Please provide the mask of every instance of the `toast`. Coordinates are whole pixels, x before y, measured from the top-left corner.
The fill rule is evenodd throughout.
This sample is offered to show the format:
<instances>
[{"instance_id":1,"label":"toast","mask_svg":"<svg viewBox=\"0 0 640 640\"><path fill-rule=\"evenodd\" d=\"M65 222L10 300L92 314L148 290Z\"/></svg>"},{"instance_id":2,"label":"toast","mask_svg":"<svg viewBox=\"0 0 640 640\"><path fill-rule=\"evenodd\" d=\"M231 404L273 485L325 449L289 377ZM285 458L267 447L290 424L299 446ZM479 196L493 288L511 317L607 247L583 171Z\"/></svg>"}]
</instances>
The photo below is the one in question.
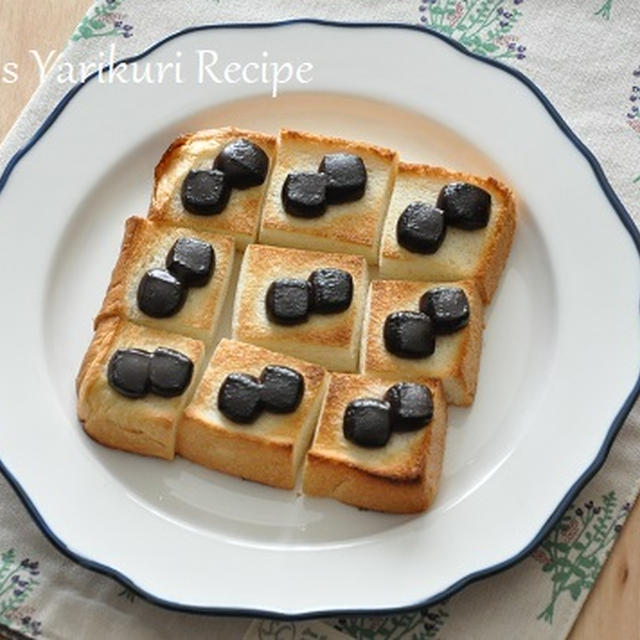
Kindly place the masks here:
<instances>
[{"instance_id":1,"label":"toast","mask_svg":"<svg viewBox=\"0 0 640 640\"><path fill-rule=\"evenodd\" d=\"M91 343L86 353L76 381L78 400L78 416L87 434L103 445L139 454L169 459L174 459L176 425L183 408L191 397L204 364L205 347L202 342L175 334L142 327L116 317L106 319L97 326ZM193 372L187 387L181 394L171 397L163 397L150 393L144 397L137 398L127 397L112 387L108 379L110 364L116 352L123 349L141 349L151 353L160 347L171 349L187 356L193 364Z\"/></svg>"},{"instance_id":2,"label":"toast","mask_svg":"<svg viewBox=\"0 0 640 640\"><path fill-rule=\"evenodd\" d=\"M433 378L441 380L448 403L460 406L469 406L473 401L476 390L484 324L482 300L473 280L448 283L435 283L396 281L372 281L369 292L363 332L360 365L362 373L392 380L399 378L424 383ZM431 355L416 359L397 356L390 352L385 345L384 330L386 319L394 312L402 310L418 311L421 297L431 288L449 286L463 289L467 298L470 312L467 326L447 335L435 335L435 350Z\"/></svg>"},{"instance_id":3,"label":"toast","mask_svg":"<svg viewBox=\"0 0 640 640\"><path fill-rule=\"evenodd\" d=\"M279 133L277 155L263 209L260 231L260 243L313 250L340 252L363 255L371 265L377 263L379 240L383 219L393 187L398 159L395 151L364 143L283 129ZM288 175L293 172L317 172L325 154L350 153L361 157L366 168L366 185L363 196L353 201L329 205L325 213L312 219L306 219L289 215L283 205L282 195L283 187Z\"/></svg>"},{"instance_id":4,"label":"toast","mask_svg":"<svg viewBox=\"0 0 640 640\"><path fill-rule=\"evenodd\" d=\"M303 490L306 495L329 497L362 508L395 513L413 513L423 511L432 503L439 486L446 438L447 408L439 381L426 382L433 399L433 417L426 426L416 431L392 434L387 444L379 448L365 448L346 439L343 432L343 418L348 404L356 398L383 398L390 385L389 381L378 378L344 374L332 374L322 408L318 426L311 446L306 456L303 474Z\"/></svg>"},{"instance_id":5,"label":"toast","mask_svg":"<svg viewBox=\"0 0 640 640\"><path fill-rule=\"evenodd\" d=\"M269 158L269 172L275 159L276 137L261 133L230 127L206 130L180 136L170 145L155 168L153 193L149 214L149 219L174 225L230 235L236 240L236 248L241 249L257 239L262 204L269 178L269 173L262 184L245 189L232 189L229 201L222 212L214 215L196 215L187 211L183 205L181 194L183 182L191 170L210 169L216 157L227 143L243 138L248 140L260 147Z\"/></svg>"},{"instance_id":6,"label":"toast","mask_svg":"<svg viewBox=\"0 0 640 640\"><path fill-rule=\"evenodd\" d=\"M293 488L299 466L312 436L328 376L322 367L251 345L223 339L218 346L189 405L179 423L176 448L179 455L209 468L272 486L283 488ZM304 380L304 390L296 410L285 414L275 414L264 409L252 424L238 424L224 415L219 407L218 398L221 386L229 374L238 373L247 374L259 379L265 368L270 365L288 367L298 372Z\"/></svg>"},{"instance_id":7,"label":"toast","mask_svg":"<svg viewBox=\"0 0 640 640\"><path fill-rule=\"evenodd\" d=\"M119 258L113 271L110 283L101 308L94 322L95 327L110 317L117 316L148 327L178 333L204 341L208 345L213 339L222 307L228 291L235 253L233 239L227 236L158 224L144 218L132 217L127 220ZM175 242L181 238L193 238L212 246L215 264L210 278L204 286L185 288L185 302L179 310L168 317L154 317L141 310L137 297L137 293L145 273L154 268L164 268L167 256Z\"/></svg>"},{"instance_id":8,"label":"toast","mask_svg":"<svg viewBox=\"0 0 640 640\"><path fill-rule=\"evenodd\" d=\"M489 303L496 289L511 246L516 224L515 202L512 192L495 178L482 178L438 167L400 162L395 185L384 226L380 247L379 263L381 277L391 279L425 280L430 282L475 279L484 303ZM396 230L399 218L407 206L418 200L435 206L440 191L445 185L453 182L464 182L478 186L490 194L491 200L489 220L486 227L472 231L448 226L441 247L431 254L423 254L411 252L399 244Z\"/></svg>"},{"instance_id":9,"label":"toast","mask_svg":"<svg viewBox=\"0 0 640 640\"><path fill-rule=\"evenodd\" d=\"M233 313L233 338L294 356L339 371L357 371L357 366L361 328L368 282L367 262L359 256L288 249L263 245L250 245L246 250L240 271ZM350 274L353 282L353 294L349 308L339 313L323 314L311 313L305 322L291 326L282 326L271 321L266 310L267 294L273 282L284 277L306 281L314 270L325 268L339 269Z\"/></svg>"}]
</instances>

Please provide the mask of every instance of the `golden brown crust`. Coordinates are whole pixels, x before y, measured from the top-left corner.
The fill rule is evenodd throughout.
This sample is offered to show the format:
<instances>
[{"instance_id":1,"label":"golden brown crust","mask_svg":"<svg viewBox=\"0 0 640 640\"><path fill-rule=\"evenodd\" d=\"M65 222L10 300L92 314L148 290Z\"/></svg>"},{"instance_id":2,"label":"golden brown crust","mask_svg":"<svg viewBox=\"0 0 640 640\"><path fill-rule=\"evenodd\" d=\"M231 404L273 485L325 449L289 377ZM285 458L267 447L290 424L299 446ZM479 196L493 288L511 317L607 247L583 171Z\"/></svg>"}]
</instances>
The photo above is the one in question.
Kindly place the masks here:
<instances>
[{"instance_id":1,"label":"golden brown crust","mask_svg":"<svg viewBox=\"0 0 640 640\"><path fill-rule=\"evenodd\" d=\"M496 289L511 247L516 225L515 199L511 190L493 177L483 178L466 173L435 166L400 162L395 188L385 222L380 249L381 276L388 278L420 279L434 281L472 278L476 280L484 303L489 303ZM395 225L402 210L412 201L422 199L435 203L438 191L445 183L461 181L477 185L490 193L492 197L492 210L488 228L470 232L449 227L443 244L435 254L425 256L409 252L398 244L395 234Z\"/></svg>"},{"instance_id":2,"label":"golden brown crust","mask_svg":"<svg viewBox=\"0 0 640 640\"><path fill-rule=\"evenodd\" d=\"M105 319L97 326L94 337L81 366L77 381L78 399L78 416L88 434L95 440L110 447L141 454L170 459L174 458L176 422L183 408L195 389L202 369L205 348L202 342L168 332L163 332L139 326L116 317ZM194 364L193 378L187 390L180 397L162 398L151 394L142 399L130 399L113 390L107 381L107 366L112 355L118 348L141 348L151 352L160 346L168 347L186 354Z\"/></svg>"},{"instance_id":3,"label":"golden brown crust","mask_svg":"<svg viewBox=\"0 0 640 640\"><path fill-rule=\"evenodd\" d=\"M176 450L179 455L213 469L280 488L290 488L294 486L299 465L313 432L328 374L322 367L248 344L223 339L218 346L191 402L185 410L178 427ZM217 409L217 397L221 384L230 373L237 372L259 377L264 367L270 364L293 368L304 377L305 389L300 405L294 413L277 415L264 412L253 425L237 425L223 416Z\"/></svg>"},{"instance_id":4,"label":"golden brown crust","mask_svg":"<svg viewBox=\"0 0 640 640\"><path fill-rule=\"evenodd\" d=\"M343 502L364 508L397 513L410 513L423 511L430 505L437 492L441 471L446 431L447 409L440 383L436 381L425 382L432 392L434 403L434 417L427 427L413 433L393 434L388 444L381 448L371 449L358 446L345 439L342 430L343 415L347 404L356 398L369 397L382 398L391 383L379 378L339 374L332 374L325 398L315 438L305 460L303 491L309 495L332 497Z\"/></svg>"},{"instance_id":5,"label":"golden brown crust","mask_svg":"<svg viewBox=\"0 0 640 640\"><path fill-rule=\"evenodd\" d=\"M242 137L250 140L262 148L270 159L269 173L273 167L275 156L276 138L262 133L231 127L206 130L180 136L171 143L154 170L154 189L148 218L174 225L209 231L221 232L233 236L238 243L238 248L243 248L248 243L256 239L260 218L263 197L269 181L268 174L262 185L243 190L233 189L228 205L222 213L210 216L193 215L185 211L181 204L180 193L182 181L190 169L197 168L210 167L220 149L231 140Z\"/></svg>"},{"instance_id":6,"label":"golden brown crust","mask_svg":"<svg viewBox=\"0 0 640 640\"><path fill-rule=\"evenodd\" d=\"M482 302L474 281L460 281L448 283L436 283L381 280L371 282L362 340L361 367L363 373L391 379L401 377L418 382L423 382L433 378L442 380L447 401L458 406L470 406L475 394L482 343L482 334L484 323ZM387 316L394 311L407 310L418 311L420 297L431 288L445 285L463 288L470 304L470 321L466 327L450 335L436 336L436 350L431 356L417 360L398 357L387 351L384 341L383 330Z\"/></svg>"},{"instance_id":7,"label":"golden brown crust","mask_svg":"<svg viewBox=\"0 0 640 640\"><path fill-rule=\"evenodd\" d=\"M126 220L124 236L119 257L112 273L111 280L101 309L93 324L97 327L104 319L115 316L125 318L146 326L188 335L209 343L217 327L217 323L228 289L235 255L233 238L226 236L170 226L135 217ZM178 237L193 237L212 245L215 255L215 270L207 286L190 288L184 306L179 312L168 318L154 318L141 312L137 305L136 294L140 280L146 271L155 267L164 268L166 255Z\"/></svg>"},{"instance_id":8,"label":"golden brown crust","mask_svg":"<svg viewBox=\"0 0 640 640\"><path fill-rule=\"evenodd\" d=\"M368 281L368 272L366 262L362 257L345 254L316 252L259 245L250 245L246 250L238 281L233 319L233 338L303 358L333 369L356 371L361 327ZM354 289L352 303L345 312L330 315L312 314L307 322L299 325L282 327L273 323L266 316L265 301L268 288L275 279L286 277L307 279L313 270L324 267L338 268L350 273L353 279Z\"/></svg>"},{"instance_id":9,"label":"golden brown crust","mask_svg":"<svg viewBox=\"0 0 640 640\"><path fill-rule=\"evenodd\" d=\"M395 151L366 143L283 129L278 138L277 159L264 203L259 242L270 244L327 251L350 252L365 256L370 263L375 264L382 222L393 186L398 159ZM293 171L316 171L324 155L341 151L353 152L361 156L367 168L367 186L364 197L354 202L330 206L325 214L319 218L307 219L295 218L285 213L281 199L281 189L287 174Z\"/></svg>"}]
</instances>

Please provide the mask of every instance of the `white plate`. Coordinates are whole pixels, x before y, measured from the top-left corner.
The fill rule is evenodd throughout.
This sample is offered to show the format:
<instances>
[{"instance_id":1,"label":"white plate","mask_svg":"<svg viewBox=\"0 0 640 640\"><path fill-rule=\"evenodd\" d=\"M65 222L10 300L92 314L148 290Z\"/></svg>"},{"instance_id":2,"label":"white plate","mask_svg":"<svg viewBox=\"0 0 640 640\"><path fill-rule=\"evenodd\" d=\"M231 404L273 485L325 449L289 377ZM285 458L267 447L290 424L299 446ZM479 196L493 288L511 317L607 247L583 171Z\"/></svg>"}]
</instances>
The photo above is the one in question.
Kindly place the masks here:
<instances>
[{"instance_id":1,"label":"white plate","mask_svg":"<svg viewBox=\"0 0 640 640\"><path fill-rule=\"evenodd\" d=\"M600 465L637 389L640 352L638 309L640 278L638 254L628 217L608 190L593 160L563 128L552 108L518 77L458 51L440 39L417 29L292 23L288 25L205 29L179 35L150 52L141 62L175 61L179 50L184 61L184 84L109 84L91 80L58 110L15 165L0 195L0 266L5 290L0 321L0 455L3 467L45 532L74 559L120 578L152 599L177 607L224 612L293 615L398 609L426 603L513 561L534 544L586 478ZM73 382L117 254L125 217L146 211L154 163L174 136L187 130L228 124L272 131L284 126L362 139L399 149L405 159L436 163L504 179L517 190L520 219L513 249L496 298L488 312L477 398L471 410L452 410L441 490L432 510L410 517L363 512L328 500L310 499L221 475L181 460L168 463L109 450L86 438L76 420ZM224 61L271 60L314 63L312 83L292 86L275 100L262 85L197 83L193 55L213 47Z\"/></svg>"}]
</instances>

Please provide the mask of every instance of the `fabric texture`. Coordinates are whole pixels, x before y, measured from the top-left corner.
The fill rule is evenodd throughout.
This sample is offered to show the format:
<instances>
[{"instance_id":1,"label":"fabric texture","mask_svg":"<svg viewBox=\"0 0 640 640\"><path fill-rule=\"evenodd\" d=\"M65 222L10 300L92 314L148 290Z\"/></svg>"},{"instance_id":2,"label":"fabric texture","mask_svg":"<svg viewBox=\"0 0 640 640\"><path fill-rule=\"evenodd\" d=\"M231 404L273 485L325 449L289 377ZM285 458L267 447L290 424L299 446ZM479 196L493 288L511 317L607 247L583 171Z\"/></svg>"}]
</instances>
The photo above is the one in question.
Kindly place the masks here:
<instances>
[{"instance_id":1,"label":"fabric texture","mask_svg":"<svg viewBox=\"0 0 640 640\"><path fill-rule=\"evenodd\" d=\"M176 612L156 607L109 578L84 569L60 554L40 532L4 478L0 479L0 635L3 627L35 638L238 638L259 639L364 638L374 640L440 638L563 638L568 633L611 548L639 491L640 410L636 405L620 432L604 466L583 490L555 528L534 552L510 569L469 586L448 600L416 613L379 617L333 619L311 622L291 622L214 617ZM619 0L571 0L553 4L531 0L354 0L350 2L269 0L258 3L205 0L145 2L141 0L97 0L74 33L57 63L94 59L112 43L116 43L118 59L141 52L164 36L198 24L259 22L308 17L361 22L394 22L426 26L455 39L471 50L514 66L533 80L602 165L608 180L636 222L640 220L640 15L636 3ZM0 167L4 165L32 135L70 87L50 74L34 95L0 149Z\"/></svg>"}]
</instances>

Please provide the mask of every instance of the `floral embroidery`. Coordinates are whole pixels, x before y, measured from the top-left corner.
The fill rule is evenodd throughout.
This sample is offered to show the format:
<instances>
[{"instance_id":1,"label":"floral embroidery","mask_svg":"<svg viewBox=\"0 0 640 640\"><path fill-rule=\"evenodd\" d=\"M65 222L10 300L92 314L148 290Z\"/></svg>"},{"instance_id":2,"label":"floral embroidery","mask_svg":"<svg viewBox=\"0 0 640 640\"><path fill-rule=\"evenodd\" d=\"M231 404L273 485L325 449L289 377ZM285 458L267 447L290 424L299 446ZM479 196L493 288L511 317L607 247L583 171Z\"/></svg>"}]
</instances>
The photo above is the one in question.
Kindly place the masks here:
<instances>
[{"instance_id":1,"label":"floral embroidery","mask_svg":"<svg viewBox=\"0 0 640 640\"><path fill-rule=\"evenodd\" d=\"M525 0L421 0L419 10L421 14L420 21L424 26L439 32L457 41L472 52L498 59L510 59L523 60L526 56L526 46L519 43L519 38L511 32L523 14L519 8Z\"/></svg>"},{"instance_id":2,"label":"floral embroidery","mask_svg":"<svg viewBox=\"0 0 640 640\"><path fill-rule=\"evenodd\" d=\"M446 605L447 601L443 601L440 605L436 605L423 611L423 616L426 634L427 638L436 638L442 629L449 615L447 611L442 605Z\"/></svg>"},{"instance_id":3,"label":"floral embroidery","mask_svg":"<svg viewBox=\"0 0 640 640\"><path fill-rule=\"evenodd\" d=\"M120 597L123 597L128 601L132 603L135 601L136 596L135 592L128 588L129 587L125 587L117 594L119 598Z\"/></svg>"},{"instance_id":4,"label":"floral embroidery","mask_svg":"<svg viewBox=\"0 0 640 640\"><path fill-rule=\"evenodd\" d=\"M611 19L610 18L613 2L613 0L606 0L598 10L593 15L599 16L607 20Z\"/></svg>"},{"instance_id":5,"label":"floral embroidery","mask_svg":"<svg viewBox=\"0 0 640 640\"><path fill-rule=\"evenodd\" d=\"M118 12L117 9L122 5L125 0L104 0L95 6L91 15L86 15L78 26L71 39L73 41L98 37L111 36L121 36L125 38L129 38L133 36L133 25L124 23L128 14Z\"/></svg>"},{"instance_id":6,"label":"floral embroidery","mask_svg":"<svg viewBox=\"0 0 640 640\"><path fill-rule=\"evenodd\" d=\"M358 640L384 640L392 638L405 638L409 640L426 640L428 637L421 614L410 614L371 618L367 617L340 618L334 626L337 630L349 635Z\"/></svg>"},{"instance_id":7,"label":"floral embroidery","mask_svg":"<svg viewBox=\"0 0 640 640\"><path fill-rule=\"evenodd\" d=\"M35 586L39 584L35 577L39 575L39 562L25 558L18 562L14 548L0 554L0 623L34 637L42 633L41 622L33 618L34 609L25 604Z\"/></svg>"},{"instance_id":8,"label":"floral embroidery","mask_svg":"<svg viewBox=\"0 0 640 640\"><path fill-rule=\"evenodd\" d=\"M627 123L636 134L640 137L640 64L632 73L634 81L629 98L630 105L626 115ZM634 180L635 183L640 182L640 174Z\"/></svg>"},{"instance_id":9,"label":"floral embroidery","mask_svg":"<svg viewBox=\"0 0 640 640\"><path fill-rule=\"evenodd\" d=\"M532 558L542 565L542 571L550 574L552 583L551 599L547 607L537 617L552 624L556 601L563 593L568 592L573 600L577 601L584 591L588 591L593 585L598 576L611 544L617 536L630 509L629 502L618 508L615 492L612 491L602 497L602 503L596 506L591 500L580 506L573 505L545 540L532 554Z\"/></svg>"}]
</instances>

